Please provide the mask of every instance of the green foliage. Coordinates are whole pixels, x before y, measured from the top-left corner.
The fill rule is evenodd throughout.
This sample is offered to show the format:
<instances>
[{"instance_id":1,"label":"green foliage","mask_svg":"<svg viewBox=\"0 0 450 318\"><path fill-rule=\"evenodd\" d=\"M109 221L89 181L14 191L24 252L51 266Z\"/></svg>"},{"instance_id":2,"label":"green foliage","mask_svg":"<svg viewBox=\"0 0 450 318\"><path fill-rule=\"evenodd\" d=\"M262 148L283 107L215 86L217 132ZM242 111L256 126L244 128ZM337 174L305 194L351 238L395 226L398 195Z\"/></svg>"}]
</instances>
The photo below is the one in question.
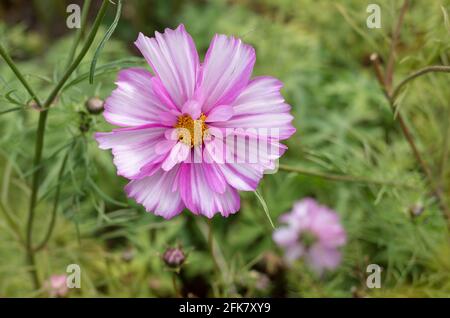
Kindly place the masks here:
<instances>
[{"instance_id":1,"label":"green foliage","mask_svg":"<svg viewBox=\"0 0 450 318\"><path fill-rule=\"evenodd\" d=\"M40 188L34 236L36 243L44 236L51 212L56 186L61 186L57 224L49 244L37 257L41 281L64 271L68 263L78 263L82 269L82 289L70 292L72 296L110 296L121 297L174 296L172 274L160 259L166 247L180 244L189 255L178 277L184 295L340 297L363 296L375 297L430 296L448 297L450 293L450 241L445 219L401 132L369 64L369 55L376 51L387 61L391 31L401 2L381 0L383 29L368 30L365 25L367 1L340 2L304 0L214 1L142 1L124 2L123 16L111 40L107 42L97 62L94 85L88 83L89 69L95 52L91 50L51 107L45 139L43 180ZM212 223L221 273L217 274L208 249L206 219L195 217L188 211L170 221L151 215L124 194L125 179L118 177L109 152L99 150L92 133L112 129L101 117L88 114L83 104L92 96L107 97L113 88L117 70L146 63L131 48L138 32L149 33L183 23L196 41L197 49L204 54L214 33L232 34L255 46L257 54L255 75L271 74L284 82L283 94L292 108L297 133L287 142L289 149L280 163L325 172L362 177L385 182L394 181L408 186L399 186L333 181L318 177L283 171L265 177L258 190L268 211L253 193L241 193L241 211L228 218L215 217ZM41 292L32 290L20 241L26 221L32 172L32 155L39 111L30 106L30 98L4 62L0 64L0 213L0 296L36 296ZM300 262L290 269L281 264L281 254L272 241L272 228L265 213L269 212L276 227L279 215L289 210L294 201L310 196L338 211L349 236L342 264L337 270L318 277ZM449 146L450 142L450 95L448 74L429 74L410 84L400 97L399 107L446 198L450 202ZM407 14L397 53L395 83L420 67L436 64L448 65L450 56L449 1L413 2ZM0 38L40 97L44 98L63 73L74 33L55 40L19 25L0 24ZM381 290L366 289L366 265L376 263L383 267ZM57 184L58 169L67 150L69 154L66 171ZM3 213L8 213L21 229L16 233ZM111 20L103 26L93 47L97 47ZM424 209L418 217L410 213L416 205Z\"/></svg>"}]
</instances>

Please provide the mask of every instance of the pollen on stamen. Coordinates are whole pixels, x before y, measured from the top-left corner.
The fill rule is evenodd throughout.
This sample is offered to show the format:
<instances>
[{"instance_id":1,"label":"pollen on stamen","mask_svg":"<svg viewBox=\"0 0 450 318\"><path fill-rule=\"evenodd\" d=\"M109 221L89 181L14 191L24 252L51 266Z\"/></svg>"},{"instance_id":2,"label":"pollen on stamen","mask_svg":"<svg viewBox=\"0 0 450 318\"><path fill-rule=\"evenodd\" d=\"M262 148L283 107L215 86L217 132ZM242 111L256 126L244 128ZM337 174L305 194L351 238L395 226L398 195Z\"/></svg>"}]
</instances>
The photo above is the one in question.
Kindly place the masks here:
<instances>
[{"instance_id":1,"label":"pollen on stamen","mask_svg":"<svg viewBox=\"0 0 450 318\"><path fill-rule=\"evenodd\" d=\"M178 131L178 140L192 147L199 145L203 142L204 135L208 128L205 122L207 117L202 113L199 118L195 120L188 114L185 114L178 117L175 127Z\"/></svg>"}]
</instances>

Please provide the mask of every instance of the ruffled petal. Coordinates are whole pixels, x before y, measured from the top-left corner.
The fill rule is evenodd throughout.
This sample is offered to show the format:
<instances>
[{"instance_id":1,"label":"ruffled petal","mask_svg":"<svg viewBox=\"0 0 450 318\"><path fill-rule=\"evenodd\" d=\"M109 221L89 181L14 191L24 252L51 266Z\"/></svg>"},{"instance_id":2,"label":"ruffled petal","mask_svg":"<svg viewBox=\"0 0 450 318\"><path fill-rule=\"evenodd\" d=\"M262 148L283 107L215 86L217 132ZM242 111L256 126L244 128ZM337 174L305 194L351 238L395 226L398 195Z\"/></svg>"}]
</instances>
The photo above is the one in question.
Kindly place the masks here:
<instances>
[{"instance_id":1,"label":"ruffled petal","mask_svg":"<svg viewBox=\"0 0 450 318\"><path fill-rule=\"evenodd\" d=\"M203 112L206 113L215 106L230 104L238 96L248 83L252 72L256 57L254 49L250 46L245 44L239 39L222 35L215 35L206 54L204 62L202 65L202 73L197 94L197 98L204 103Z\"/></svg>"},{"instance_id":2,"label":"ruffled petal","mask_svg":"<svg viewBox=\"0 0 450 318\"><path fill-rule=\"evenodd\" d=\"M205 145L203 158L209 162L214 162L228 184L229 184L234 188L241 191L254 191L257 187L265 169L269 167L269 160L265 157L265 152L261 152L264 156L260 157L260 162L257 156L256 161L252 163L249 159L250 157L249 152L254 152L253 147L247 147L247 149L240 149L242 146L239 141L228 143L222 139L214 138L214 139L205 141ZM229 141L233 135L230 135L226 137Z\"/></svg>"},{"instance_id":3,"label":"ruffled petal","mask_svg":"<svg viewBox=\"0 0 450 318\"><path fill-rule=\"evenodd\" d=\"M194 164L182 163L179 179L179 188L182 199L187 208L195 214L201 214L206 216L209 218L213 217L215 213L219 212L225 217L238 211L240 206L240 200L237 191L226 184L225 192L221 193L214 191L210 185L213 180L208 180L205 171L204 164Z\"/></svg>"},{"instance_id":4,"label":"ruffled petal","mask_svg":"<svg viewBox=\"0 0 450 318\"><path fill-rule=\"evenodd\" d=\"M159 154L155 152L156 145L165 139L164 134L167 128L156 125L146 125L138 127L116 129L111 132L101 133L96 133L95 137L101 149L111 149L114 157L114 163L118 170L118 174L130 179L141 177L140 171L143 166L150 164L155 164L160 162L167 156L164 154Z\"/></svg>"},{"instance_id":5,"label":"ruffled petal","mask_svg":"<svg viewBox=\"0 0 450 318\"><path fill-rule=\"evenodd\" d=\"M291 108L285 101L280 92L283 85L282 82L275 78L266 76L260 76L262 77L257 77L251 80L245 89L236 99L233 103L235 115L261 114L262 113L272 113L289 112Z\"/></svg>"},{"instance_id":6,"label":"ruffled petal","mask_svg":"<svg viewBox=\"0 0 450 318\"><path fill-rule=\"evenodd\" d=\"M289 113L290 107L284 100L280 93L282 85L277 79L269 77L259 77L252 80L232 104L234 113L233 117L225 122L220 122L213 124L217 127L222 128L230 128L257 129L259 135L269 134L272 138L282 140L289 138L295 132L295 128L292 125L293 116Z\"/></svg>"},{"instance_id":7,"label":"ruffled petal","mask_svg":"<svg viewBox=\"0 0 450 318\"><path fill-rule=\"evenodd\" d=\"M168 171L172 169L175 165L183 161L187 158L190 153L191 149L191 147L182 142L178 142L171 150L169 154L163 162L161 166L163 170Z\"/></svg>"},{"instance_id":8,"label":"ruffled petal","mask_svg":"<svg viewBox=\"0 0 450 318\"><path fill-rule=\"evenodd\" d=\"M205 176L209 183L210 188L214 191L218 193L223 194L227 189L228 185L226 181L217 164L213 163L205 163L203 164L204 172Z\"/></svg>"},{"instance_id":9,"label":"ruffled petal","mask_svg":"<svg viewBox=\"0 0 450 318\"><path fill-rule=\"evenodd\" d=\"M147 37L140 33L135 44L141 52L153 70L155 74L161 81L173 101L180 108L189 99L193 96L196 85L199 66L199 60L195 45L191 37L186 31L182 24L176 30L166 29L164 33L155 32L155 37L151 38Z\"/></svg>"},{"instance_id":10,"label":"ruffled petal","mask_svg":"<svg viewBox=\"0 0 450 318\"><path fill-rule=\"evenodd\" d=\"M173 187L177 179L178 167L166 172L160 169L152 175L138 180L133 180L126 186L125 190L128 196L135 199L139 203L143 205L147 211L163 217L169 219L180 213L183 210L184 206L178 191L173 191Z\"/></svg>"},{"instance_id":11,"label":"ruffled petal","mask_svg":"<svg viewBox=\"0 0 450 318\"><path fill-rule=\"evenodd\" d=\"M117 87L105 101L105 110L103 114L106 120L110 123L122 127L139 126L151 123L157 123L172 126L176 121L176 116L168 112L167 108L154 91L155 86L153 83L151 73L142 68L130 68L119 71L117 82Z\"/></svg>"},{"instance_id":12,"label":"ruffled petal","mask_svg":"<svg viewBox=\"0 0 450 318\"><path fill-rule=\"evenodd\" d=\"M243 191L255 191L258 186L259 182L263 175L262 171L261 171L257 165L253 164L226 163L225 163L218 165L219 169L229 185L238 190Z\"/></svg>"}]
</instances>

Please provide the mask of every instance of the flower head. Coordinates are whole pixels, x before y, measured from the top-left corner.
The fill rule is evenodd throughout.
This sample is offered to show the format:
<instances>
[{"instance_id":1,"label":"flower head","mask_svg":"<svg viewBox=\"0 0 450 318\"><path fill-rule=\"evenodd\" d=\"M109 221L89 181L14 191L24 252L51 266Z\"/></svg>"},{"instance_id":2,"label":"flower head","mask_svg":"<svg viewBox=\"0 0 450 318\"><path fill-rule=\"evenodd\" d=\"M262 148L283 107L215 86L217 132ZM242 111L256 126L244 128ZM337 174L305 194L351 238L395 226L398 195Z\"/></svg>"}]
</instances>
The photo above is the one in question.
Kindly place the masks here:
<instances>
[{"instance_id":1,"label":"flower head","mask_svg":"<svg viewBox=\"0 0 450 318\"><path fill-rule=\"evenodd\" d=\"M281 216L280 220L287 225L278 229L273 233L273 238L276 243L285 250L285 258L289 264L300 258L304 257L314 270L320 273L325 269L334 269L339 265L341 258L339 248L345 244L346 240L346 234L339 220L337 213L325 206L319 204L313 199L308 198L300 201L295 204L291 212Z\"/></svg>"},{"instance_id":2,"label":"flower head","mask_svg":"<svg viewBox=\"0 0 450 318\"><path fill-rule=\"evenodd\" d=\"M64 274L60 274L62 275L52 275L45 284L45 287L51 297L63 297L67 294L69 290L66 281L67 276Z\"/></svg>"},{"instance_id":3,"label":"flower head","mask_svg":"<svg viewBox=\"0 0 450 318\"><path fill-rule=\"evenodd\" d=\"M238 191L255 191L264 171L274 168L274 164L287 148L279 142L288 138L296 131L291 122L290 107L280 94L281 82L272 77L263 76L250 79L256 57L254 49L237 38L220 35L214 36L203 62L200 62L193 40L181 24L176 30L166 29L164 33L155 32L155 37L150 38L140 34L135 44L147 61L154 74L142 68L124 69L118 73L117 87L105 102L104 118L110 123L122 127L107 133L97 133L96 137L101 149L111 149L118 174L131 180L125 188L127 195L145 206L146 210L167 218L171 218L187 208L195 214L201 214L210 218L218 211L225 217L238 211L240 206Z\"/></svg>"}]
</instances>

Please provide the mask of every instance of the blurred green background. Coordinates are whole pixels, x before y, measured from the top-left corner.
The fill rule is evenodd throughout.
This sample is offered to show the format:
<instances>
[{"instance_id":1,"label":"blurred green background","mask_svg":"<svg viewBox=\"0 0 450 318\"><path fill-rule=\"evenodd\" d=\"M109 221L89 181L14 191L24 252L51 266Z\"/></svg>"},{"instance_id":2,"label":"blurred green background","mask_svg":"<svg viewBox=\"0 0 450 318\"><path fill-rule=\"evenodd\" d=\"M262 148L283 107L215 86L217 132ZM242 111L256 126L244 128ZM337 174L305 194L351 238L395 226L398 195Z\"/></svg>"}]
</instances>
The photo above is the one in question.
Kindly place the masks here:
<instances>
[{"instance_id":1,"label":"blurred green background","mask_svg":"<svg viewBox=\"0 0 450 318\"><path fill-rule=\"evenodd\" d=\"M446 222L403 136L373 72L369 59L370 53L377 52L385 62L390 46L391 31L399 13L401 1L378 0L382 10L382 29L368 29L366 7L374 1L257 0L202 1L124 0L122 17L114 34L101 53L94 84L88 84L87 74L94 49L90 51L50 110L44 150L44 179L40 189L34 236L36 241L41 240L47 227L57 184L62 185L55 231L47 247L37 255L40 280L45 281L50 275L65 273L67 264L80 264L82 272L82 288L68 292L70 297L175 297L171 272L160 259L166 248L181 245L189 257L175 278L183 296L364 297L450 297L450 241ZM280 163L316 172L348 175L398 184L394 185L335 181L310 175L282 171L264 177L259 189L276 224L279 215L289 210L296 200L310 196L338 211L348 235L341 267L318 278L301 261L291 268L282 265L282 253L272 241L272 229L260 203L253 193L241 193L241 211L230 218L214 217L213 224L221 270L216 274L207 246L205 218L195 217L188 211L169 221L152 215L124 195L125 178L117 177L110 152L99 150L93 138L93 132L110 130L102 116L87 114L84 104L92 96L106 98L112 90L117 72L120 68L145 64L133 46L139 31L151 36L153 32L184 23L202 57L213 35L219 33L236 35L256 48L257 58L254 75L274 75L284 83L283 95L292 106L297 133L287 142L289 149ZM66 5L80 1L21 1L7 0L0 3L0 40L40 96L45 97L64 70L75 32L65 27ZM23 233L27 213L38 112L30 106L17 111L7 111L28 103L30 98L2 59L0 65L0 209L12 215ZM450 203L450 95L448 74L429 74L410 84L400 98L400 108L425 159L432 168L432 173ZM448 65L450 57L450 0L413 1L406 15L396 55L395 83L416 69L429 65ZM0 216L0 297L43 296L43 290L34 290L26 267L24 250L17 233L8 225L3 212ZM383 267L381 289L366 288L366 266L373 263ZM115 16L112 4L95 43L100 40ZM66 152L68 156L67 169L61 178L56 177ZM100 2L93 1L88 21L94 18Z\"/></svg>"}]
</instances>

